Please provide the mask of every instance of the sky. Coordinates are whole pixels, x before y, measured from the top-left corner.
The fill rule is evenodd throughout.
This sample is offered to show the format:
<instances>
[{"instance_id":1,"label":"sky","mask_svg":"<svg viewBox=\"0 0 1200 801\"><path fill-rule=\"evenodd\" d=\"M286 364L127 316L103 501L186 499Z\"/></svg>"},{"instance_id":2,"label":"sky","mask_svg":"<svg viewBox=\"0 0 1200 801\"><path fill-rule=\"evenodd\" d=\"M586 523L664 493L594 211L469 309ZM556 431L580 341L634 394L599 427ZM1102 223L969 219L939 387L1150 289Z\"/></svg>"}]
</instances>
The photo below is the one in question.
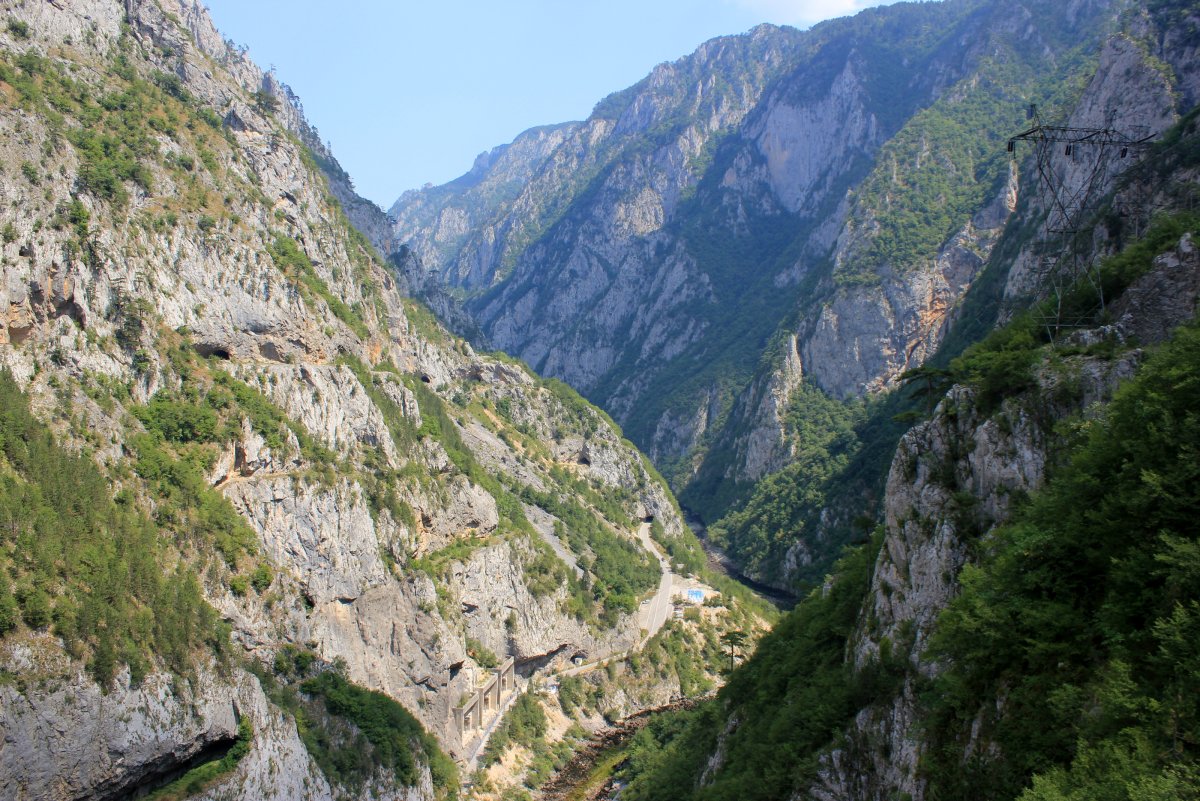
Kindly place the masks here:
<instances>
[{"instance_id":1,"label":"sky","mask_svg":"<svg viewBox=\"0 0 1200 801\"><path fill-rule=\"evenodd\" d=\"M443 0L205 0L213 19L223 36L249 48L249 54L264 70L272 67L300 98L307 116L351 176L359 193L386 209L407 189L446 182L468 171L476 155L515 138L520 132L538 125L585 119L599 100L642 79L657 64L682 57L710 38L744 32L764 21L801 27L896 0Z\"/></svg>"}]
</instances>

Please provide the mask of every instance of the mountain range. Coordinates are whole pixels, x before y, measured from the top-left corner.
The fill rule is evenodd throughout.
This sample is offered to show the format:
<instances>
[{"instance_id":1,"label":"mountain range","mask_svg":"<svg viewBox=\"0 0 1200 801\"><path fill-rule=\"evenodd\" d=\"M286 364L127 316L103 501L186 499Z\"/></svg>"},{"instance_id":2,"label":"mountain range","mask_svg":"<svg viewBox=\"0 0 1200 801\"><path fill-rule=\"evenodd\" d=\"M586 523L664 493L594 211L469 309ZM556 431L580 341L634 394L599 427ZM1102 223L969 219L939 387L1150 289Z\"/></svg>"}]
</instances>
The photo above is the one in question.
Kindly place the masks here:
<instances>
[{"instance_id":1,"label":"mountain range","mask_svg":"<svg viewBox=\"0 0 1200 801\"><path fill-rule=\"evenodd\" d=\"M1200 785L1197 435L1200 149L1200 9L1186 0L962 0L895 4L801 30L766 25L712 42L600 101L587 120L538 127L484 154L456 181L403 194L387 213L362 199L287 87L221 36L196 0L5 3L0 49L0 799L526 798L573 757L601 754L582 774L630 799L1189 799ZM782 615L713 566L790 594L796 607Z\"/></svg>"}]
</instances>

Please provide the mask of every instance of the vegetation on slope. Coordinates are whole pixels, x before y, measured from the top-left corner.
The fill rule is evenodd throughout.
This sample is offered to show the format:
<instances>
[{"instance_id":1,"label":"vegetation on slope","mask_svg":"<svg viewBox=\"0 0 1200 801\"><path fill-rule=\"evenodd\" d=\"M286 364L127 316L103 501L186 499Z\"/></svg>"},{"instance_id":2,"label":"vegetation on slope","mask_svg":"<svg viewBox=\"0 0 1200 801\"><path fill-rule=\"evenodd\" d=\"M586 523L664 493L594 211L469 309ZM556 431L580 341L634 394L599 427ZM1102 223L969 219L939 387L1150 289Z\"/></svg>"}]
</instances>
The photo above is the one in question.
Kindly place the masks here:
<instances>
[{"instance_id":1,"label":"vegetation on slope","mask_svg":"<svg viewBox=\"0 0 1200 801\"><path fill-rule=\"evenodd\" d=\"M834 211L840 192L832 191L827 205L809 217L748 207L734 232L728 231L729 191L720 181L737 159L742 141L732 138L716 149L712 166L699 183L695 196L681 204L667 233L677 236L710 292L684 311L704 333L665 363L649 365L644 360L639 346L630 346L588 396L599 405L607 405L632 383L645 384L639 395L644 401L634 405L622 422L632 440L649 450L662 419L686 419L704 404L717 412L707 426L712 433L722 431L735 400L753 378L755 368L782 321L789 316L799 299L813 292L817 280L829 265L815 265L803 283L779 285L778 277L799 262L818 221ZM866 171L865 162L836 177L842 193ZM669 480L678 481L690 471L690 461L661 465Z\"/></svg>"},{"instance_id":2,"label":"vegetation on slope","mask_svg":"<svg viewBox=\"0 0 1200 801\"><path fill-rule=\"evenodd\" d=\"M545 712L534 693L527 692L522 694L505 714L502 722L489 739L481 761L485 767L499 760L504 751L513 745L529 748L546 747L544 739L547 731L547 720Z\"/></svg>"},{"instance_id":3,"label":"vegetation on slope","mask_svg":"<svg viewBox=\"0 0 1200 801\"><path fill-rule=\"evenodd\" d=\"M1021 314L967 349L950 363L950 375L954 381L968 383L978 389L977 403L984 412L990 412L1005 398L1027 390L1034 384L1034 369L1047 348L1061 332L1053 321L1057 319L1076 319L1102 321L1105 313L1102 298L1112 302L1136 279L1151 269L1154 257L1173 247L1185 233L1200 235L1200 216L1193 213L1176 213L1156 217L1144 235L1101 264L1095 283L1080 279L1060 300L1052 298Z\"/></svg>"},{"instance_id":4,"label":"vegetation on slope","mask_svg":"<svg viewBox=\"0 0 1200 801\"><path fill-rule=\"evenodd\" d=\"M935 798L1015 799L1035 779L1023 799L1176 797L1200 778L1200 709L1195 690L1200 671L1200 425L1200 328L1183 328L1118 393L1102 419L1083 426L1082 441L1067 464L1013 521L982 545L983 559L961 573L962 593L942 615L935 645L951 666L930 690L932 728L940 745L926 765ZM977 735L1000 746L995 754L966 746Z\"/></svg>"},{"instance_id":5,"label":"vegetation on slope","mask_svg":"<svg viewBox=\"0 0 1200 801\"><path fill-rule=\"evenodd\" d=\"M818 547L816 533L820 515L836 480L841 479L860 446L859 431L867 419L861 403L844 403L831 399L809 383L803 383L794 394L784 417L789 439L797 444L795 455L787 466L759 482L747 502L709 527L708 535L712 542L726 552L749 574L778 579L784 555L789 547L804 539ZM824 570L828 562L822 559L818 569Z\"/></svg>"},{"instance_id":6,"label":"vegetation on slope","mask_svg":"<svg viewBox=\"0 0 1200 801\"><path fill-rule=\"evenodd\" d=\"M359 733L351 749L342 748L343 756L353 754L354 766L332 762L321 765L322 769L337 776L336 784L344 784L355 777L353 771L358 770L360 776L367 775L363 765L374 763L391 769L396 780L404 785L413 786L419 782L420 776L416 754L422 754L433 775L434 785L440 788L448 788L456 783L456 768L434 739L409 712L389 696L354 685L337 671L326 671L300 685L303 692L322 701L328 714L339 716L352 723Z\"/></svg>"},{"instance_id":7,"label":"vegetation on slope","mask_svg":"<svg viewBox=\"0 0 1200 801\"><path fill-rule=\"evenodd\" d=\"M441 475L424 474L417 460L377 473L383 449L349 446L339 454L322 447L267 397L287 366L230 365L239 355L228 342L205 345L215 356L198 358L185 328L160 331L152 303L131 295L176 287L171 274L137 266L163 240L203 239L218 252L234 252L212 278L237 281L244 265L275 265L332 336L342 323L365 340L384 316L358 259L369 248L330 207L319 215L334 224L318 231L304 202L300 222L266 202L231 132L169 72L145 77L143 64L159 58L126 34L114 50L116 71L108 75L99 61L78 70L66 48L49 59L0 55L0 105L50 125L41 161L22 166L28 184L52 184L64 199L51 219L34 221L34 236L43 224L75 234L67 259L86 258L95 275L104 276L110 259L126 259L143 283L120 287L106 317L117 329L112 339L97 334L94 315L45 353L42 320L17 361L33 364L35 384L59 390L55 423L71 427L69 440L105 446L105 467L97 467L90 450L45 461L29 415L0 436L13 450L0 459L0 635L49 628L106 684L127 664L135 680L162 664L183 674L202 647L224 653L229 632L203 600L205 590L256 615L305 598L290 578L279 583L259 551L254 531L212 483L213 470L249 427L270 449L272 480L284 471L298 483L360 481L375 513L419 527L400 494L409 480L440 490ZM350 684L339 671L288 675L298 705L277 693L274 700L296 714L301 736L330 781L345 788L394 779L412 785L427 762L437 786L450 787L453 767L399 704ZM343 356L385 418L402 458L424 439L439 441L454 465L444 476L465 475L496 498L503 534L531 535L512 485L501 471L480 465L459 434L461 417L423 380L391 368L385 346L377 369ZM652 559L617 536L610 524L632 527L633 489L609 495L604 486L563 479L558 503L570 505L571 529L563 534L597 571L588 613L631 612L650 579ZM245 753L244 741L231 755L183 778L166 796L196 791ZM383 391L387 382L403 383L420 400L422 424L413 425ZM574 579L544 546L537 561L543 584ZM412 329L433 339L445 338L430 317L406 305ZM221 291L194 277L178 289L210 298ZM275 645L295 634L286 622L267 636ZM93 349L116 358L102 362L72 358ZM270 131L272 151L286 150L286 133ZM499 425L502 440L517 441L520 426ZM337 291L357 286L365 302L353 303ZM18 405L2 391L3 410L13 419ZM269 113L277 102L258 92L259 109ZM207 320L203 304L196 304L188 320ZM268 356L294 365L299 352ZM80 162L78 181L69 183L73 158ZM4 230L6 243L17 241L15 224ZM85 363L117 375L85 373ZM248 243L259 255L237 249ZM52 189L43 196L53 210Z\"/></svg>"},{"instance_id":8,"label":"vegetation on slope","mask_svg":"<svg viewBox=\"0 0 1200 801\"><path fill-rule=\"evenodd\" d=\"M529 486L521 486L520 493L522 500L538 506L556 517L555 533L575 553L581 555L579 563L591 580L592 598L605 610L605 623L615 622L615 614L635 612L637 605L637 597L657 584L660 573L657 563L643 548L619 536L595 515L566 496L553 492L540 492Z\"/></svg>"},{"instance_id":9,"label":"vegetation on slope","mask_svg":"<svg viewBox=\"0 0 1200 801\"><path fill-rule=\"evenodd\" d=\"M161 168L175 185L172 197L159 197L141 207L135 220L153 230L176 227L180 211L198 213L201 236L213 230L220 221L237 222L215 189L216 182L232 180L215 153L231 149L219 116L189 95L176 75L156 71L149 78L138 75L133 65L137 48L126 31L113 57L106 87L97 87L71 76L61 63L33 52L0 54L0 81L14 88L15 93L0 93L0 104L31 110L44 117L49 135L43 147L45 157L54 156L69 143L79 162L77 190L122 211L128 201L130 184L149 194L155 188L154 167ZM74 255L94 258L94 245L89 245L85 216ZM45 177L41 166L27 161L21 166L24 177L35 185ZM163 153L158 137L165 137L182 146L179 154Z\"/></svg>"},{"instance_id":10,"label":"vegetation on slope","mask_svg":"<svg viewBox=\"0 0 1200 801\"><path fill-rule=\"evenodd\" d=\"M378 782L394 781L405 786L418 786L424 768L428 768L439 799L457 798L459 783L457 768L436 741L404 707L383 693L368 690L347 680L341 665L321 664L310 650L287 645L277 653L272 671L258 664L252 667L271 700L294 717L301 738L311 756L332 785L360 792L378 788Z\"/></svg>"},{"instance_id":11,"label":"vegetation on slope","mask_svg":"<svg viewBox=\"0 0 1200 801\"><path fill-rule=\"evenodd\" d=\"M194 572L185 564L178 564L178 549L190 547L182 530L174 541L138 509L129 490L116 491L89 456L70 453L57 444L51 430L31 414L28 401L9 372L0 372L0 636L21 626L56 633L73 656L85 660L92 675L102 684L108 684L122 665L127 666L135 683L161 660L172 670L188 673L194 651L201 648L223 655L228 645L228 631L204 599Z\"/></svg>"},{"instance_id":12,"label":"vegetation on slope","mask_svg":"<svg viewBox=\"0 0 1200 801\"><path fill-rule=\"evenodd\" d=\"M1044 53L1021 53L1021 43L1001 41L971 77L913 115L880 150L873 172L854 190L858 204L851 223L865 239L833 273L837 282L844 285L877 283L884 273L901 274L930 261L998 194L1009 175L1009 158L1002 143L1025 123L1021 112L1030 97L1034 97L1050 115L1074 101L1092 71L1091 46L1075 46L1076 33L1069 40L1073 48L1059 53L1051 64ZM1044 14L1039 34L1051 37L1058 25L1051 14Z\"/></svg>"}]
</instances>

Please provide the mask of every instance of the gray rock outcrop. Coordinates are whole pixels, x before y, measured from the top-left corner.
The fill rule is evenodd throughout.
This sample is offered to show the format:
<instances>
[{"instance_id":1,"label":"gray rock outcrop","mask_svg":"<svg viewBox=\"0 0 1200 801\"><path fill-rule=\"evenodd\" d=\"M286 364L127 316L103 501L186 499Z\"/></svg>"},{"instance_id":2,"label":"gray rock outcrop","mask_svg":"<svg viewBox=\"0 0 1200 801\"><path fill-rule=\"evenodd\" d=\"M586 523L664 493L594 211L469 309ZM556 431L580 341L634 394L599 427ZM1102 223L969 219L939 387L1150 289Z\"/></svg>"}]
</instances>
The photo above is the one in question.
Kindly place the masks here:
<instances>
[{"instance_id":1,"label":"gray rock outcrop","mask_svg":"<svg viewBox=\"0 0 1200 801\"><path fill-rule=\"evenodd\" d=\"M621 521L652 509L670 536L689 536L666 491L652 477L640 457L594 408L545 386L523 366L478 354L400 293L405 279L346 225L347 216L378 244L380 212L354 202L348 181L306 121L295 95L218 35L199 3L99 0L80 3L33 3L10 11L22 24L0 32L4 55L29 50L75 79L88 98L126 89L128 79L104 68L120 53L171 123L148 125L139 181L121 180L108 197L80 179L91 157L70 143L83 124L72 112L51 120L39 105L0 107L0 161L16 166L0 175L3 275L0 279L0 358L68 447L92 455L149 515L172 504L132 470L129 437L145 431L130 411L164 391L228 416L220 433L188 452L215 498L227 501L255 540L240 564L175 526L174 511L160 516L165 539L179 538L171 557L202 574L205 597L230 626L235 655L270 667L289 646L311 653L321 665L338 665L351 681L400 700L453 755L462 752L452 713L478 669L465 650L468 636L504 656L539 657L567 645L602 657L628 647L638 636L636 615L588 625L566 611L567 587L532 594L524 565L538 533L523 526L512 492L553 487L635 544L638 539L563 481L564 474L621 499ZM205 797L327 799L337 796L299 738L295 721L266 697L253 675L237 667L199 669L193 678L154 673L135 687L125 675L106 694L55 637L19 629L0 643L28 681L0 686L0 798L117 798L231 744L243 716L254 725L253 747L229 778ZM428 769L414 788L399 787L382 773L363 791L383 798L431 798ZM55 671L45 683L24 666L33 652Z\"/></svg>"}]
</instances>

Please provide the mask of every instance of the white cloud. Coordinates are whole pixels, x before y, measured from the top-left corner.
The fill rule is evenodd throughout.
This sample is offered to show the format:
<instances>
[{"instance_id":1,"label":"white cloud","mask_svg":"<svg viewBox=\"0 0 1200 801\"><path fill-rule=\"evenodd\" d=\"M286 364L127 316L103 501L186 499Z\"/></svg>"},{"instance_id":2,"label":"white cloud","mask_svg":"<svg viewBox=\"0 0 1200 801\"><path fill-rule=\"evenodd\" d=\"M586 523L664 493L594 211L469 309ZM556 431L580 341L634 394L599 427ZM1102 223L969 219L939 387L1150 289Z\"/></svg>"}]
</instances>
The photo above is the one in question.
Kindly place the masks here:
<instances>
[{"instance_id":1,"label":"white cloud","mask_svg":"<svg viewBox=\"0 0 1200 801\"><path fill-rule=\"evenodd\" d=\"M889 4L897 0L727 0L760 16L763 21L805 27L830 18L852 15L868 7Z\"/></svg>"}]
</instances>

